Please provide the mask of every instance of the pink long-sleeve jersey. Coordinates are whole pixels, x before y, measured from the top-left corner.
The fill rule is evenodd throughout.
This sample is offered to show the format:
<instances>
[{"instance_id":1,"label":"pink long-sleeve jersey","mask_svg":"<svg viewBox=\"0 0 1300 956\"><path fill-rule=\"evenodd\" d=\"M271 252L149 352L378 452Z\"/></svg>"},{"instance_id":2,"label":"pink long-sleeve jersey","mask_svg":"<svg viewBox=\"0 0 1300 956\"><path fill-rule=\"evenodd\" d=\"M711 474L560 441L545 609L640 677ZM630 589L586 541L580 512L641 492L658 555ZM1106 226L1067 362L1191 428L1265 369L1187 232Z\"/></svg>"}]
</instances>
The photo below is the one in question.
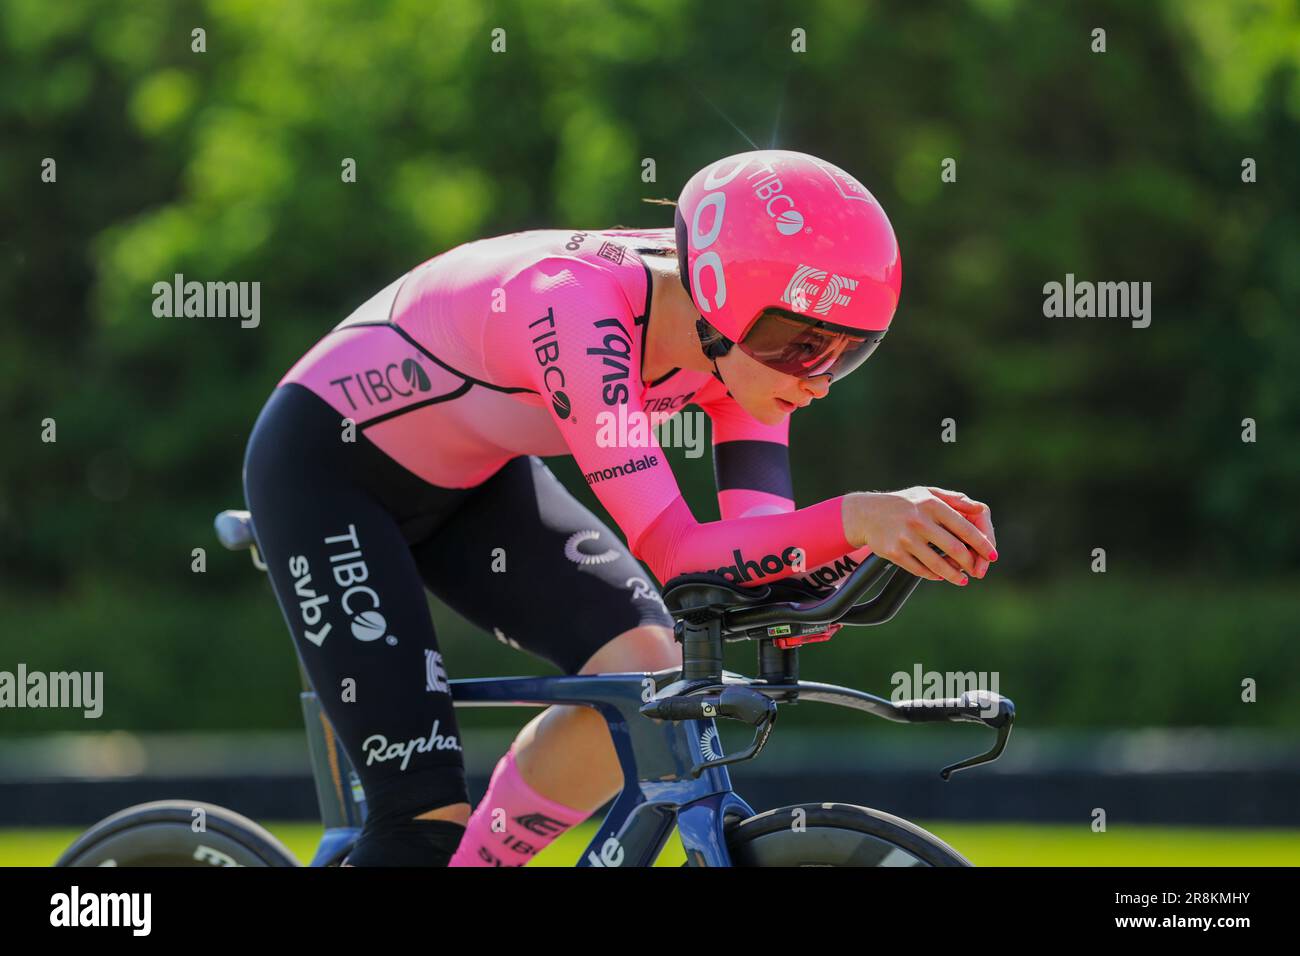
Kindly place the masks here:
<instances>
[{"instance_id":1,"label":"pink long-sleeve jersey","mask_svg":"<svg viewBox=\"0 0 1300 956\"><path fill-rule=\"evenodd\" d=\"M583 232L546 230L520 233L465 244L431 259L382 290L321 340L286 375L280 384L298 383L323 398L396 462L433 485L459 489L480 484L515 456L573 456L592 490L626 536L631 550L662 581L687 571L717 571L744 584L800 574L830 584L868 554L845 540L839 496L796 511L788 475L788 419L772 427L753 420L710 374L679 369L649 383L640 375L653 285L637 249L639 239L671 244L671 230ZM711 416L721 521L699 522L692 515L649 424L691 403Z\"/></svg>"}]
</instances>

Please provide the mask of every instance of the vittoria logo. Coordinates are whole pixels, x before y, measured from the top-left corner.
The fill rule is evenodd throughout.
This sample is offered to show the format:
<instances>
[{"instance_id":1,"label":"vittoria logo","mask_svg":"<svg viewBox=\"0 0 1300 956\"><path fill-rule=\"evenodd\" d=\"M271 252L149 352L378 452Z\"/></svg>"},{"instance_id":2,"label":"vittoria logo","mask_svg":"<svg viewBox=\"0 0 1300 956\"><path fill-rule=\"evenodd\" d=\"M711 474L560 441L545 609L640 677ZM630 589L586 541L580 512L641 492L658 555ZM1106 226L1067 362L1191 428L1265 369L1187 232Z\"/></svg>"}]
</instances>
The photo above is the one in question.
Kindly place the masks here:
<instances>
[{"instance_id":1,"label":"vittoria logo","mask_svg":"<svg viewBox=\"0 0 1300 956\"><path fill-rule=\"evenodd\" d=\"M549 308L546 315L529 324L529 330L537 330L532 342L538 365L543 368L543 383L552 401L552 407L557 418L564 420L569 418L572 408L571 400L563 390L565 383L564 371L558 366L560 351L556 329L556 322L553 308Z\"/></svg>"},{"instance_id":2,"label":"vittoria logo","mask_svg":"<svg viewBox=\"0 0 1300 956\"><path fill-rule=\"evenodd\" d=\"M606 370L603 378L602 399L606 405L612 406L627 402L630 393L626 382L629 377L631 362L631 337L621 322L615 317L594 321L595 328L607 330L600 348L590 348L586 350L588 355L600 356Z\"/></svg>"},{"instance_id":3,"label":"vittoria logo","mask_svg":"<svg viewBox=\"0 0 1300 956\"><path fill-rule=\"evenodd\" d=\"M784 549L779 555L773 554L766 555L757 560L746 560L739 549L733 551L734 564L717 568L712 571L735 583L742 583L781 572L801 562L803 558L803 552L797 547L791 546Z\"/></svg>"},{"instance_id":4,"label":"vittoria logo","mask_svg":"<svg viewBox=\"0 0 1300 956\"><path fill-rule=\"evenodd\" d=\"M615 466L590 472L584 473L584 479L590 485L646 470L659 465L659 458L655 455L646 454L638 458L630 458L625 462Z\"/></svg>"},{"instance_id":5,"label":"vittoria logo","mask_svg":"<svg viewBox=\"0 0 1300 956\"><path fill-rule=\"evenodd\" d=\"M856 289L857 281L801 264L797 268L788 283L781 300L790 304L795 311L803 313L810 312L826 316L834 305L849 305L851 301L849 294Z\"/></svg>"}]
</instances>

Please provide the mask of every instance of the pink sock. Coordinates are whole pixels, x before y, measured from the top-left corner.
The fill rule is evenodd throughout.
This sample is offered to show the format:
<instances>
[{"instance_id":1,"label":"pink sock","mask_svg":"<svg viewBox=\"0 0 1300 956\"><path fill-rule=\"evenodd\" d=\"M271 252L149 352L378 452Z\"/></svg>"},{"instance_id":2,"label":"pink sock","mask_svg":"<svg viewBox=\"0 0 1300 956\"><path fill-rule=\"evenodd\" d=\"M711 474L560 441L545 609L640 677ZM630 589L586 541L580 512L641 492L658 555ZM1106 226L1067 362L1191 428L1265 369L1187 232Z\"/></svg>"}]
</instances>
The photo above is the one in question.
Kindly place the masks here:
<instances>
[{"instance_id":1,"label":"pink sock","mask_svg":"<svg viewBox=\"0 0 1300 956\"><path fill-rule=\"evenodd\" d=\"M523 780L516 763L513 745L495 766L486 794L469 819L464 836L448 865L452 867L487 866L523 866L560 834L590 816L591 812L570 808L540 795Z\"/></svg>"}]
</instances>

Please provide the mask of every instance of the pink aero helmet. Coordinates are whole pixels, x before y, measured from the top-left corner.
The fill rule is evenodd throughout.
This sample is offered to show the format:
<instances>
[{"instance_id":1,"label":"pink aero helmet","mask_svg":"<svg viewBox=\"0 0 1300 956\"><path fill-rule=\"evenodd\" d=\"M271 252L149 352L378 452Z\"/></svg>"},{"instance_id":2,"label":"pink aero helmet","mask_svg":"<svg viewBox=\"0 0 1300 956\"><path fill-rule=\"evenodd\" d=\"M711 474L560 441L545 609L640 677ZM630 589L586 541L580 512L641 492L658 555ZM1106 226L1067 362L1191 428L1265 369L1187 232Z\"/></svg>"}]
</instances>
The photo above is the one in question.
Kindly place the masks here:
<instances>
[{"instance_id":1,"label":"pink aero helmet","mask_svg":"<svg viewBox=\"0 0 1300 956\"><path fill-rule=\"evenodd\" d=\"M901 257L893 229L881 206L860 182L835 165L803 153L781 150L759 150L725 157L693 175L678 199L676 221L678 254L683 282L703 320L758 361L790 374L843 376L863 362L883 337L897 306L901 284Z\"/></svg>"}]
</instances>

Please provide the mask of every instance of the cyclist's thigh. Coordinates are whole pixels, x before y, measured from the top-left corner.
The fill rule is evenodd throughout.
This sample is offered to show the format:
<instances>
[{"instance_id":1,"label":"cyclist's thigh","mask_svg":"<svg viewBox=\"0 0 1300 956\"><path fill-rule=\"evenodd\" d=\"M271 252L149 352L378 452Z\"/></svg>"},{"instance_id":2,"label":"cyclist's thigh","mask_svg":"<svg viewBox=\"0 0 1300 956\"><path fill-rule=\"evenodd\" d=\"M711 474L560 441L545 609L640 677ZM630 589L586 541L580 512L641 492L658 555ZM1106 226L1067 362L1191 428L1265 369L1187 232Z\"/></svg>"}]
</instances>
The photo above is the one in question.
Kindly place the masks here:
<instances>
[{"instance_id":1,"label":"cyclist's thigh","mask_svg":"<svg viewBox=\"0 0 1300 956\"><path fill-rule=\"evenodd\" d=\"M502 641L550 661L566 673L576 674L593 654L620 633L645 625L673 626L650 576L623 543L599 518L573 497L537 457L514 458L468 498L431 538L413 549L428 588L455 610Z\"/></svg>"},{"instance_id":2,"label":"cyclist's thigh","mask_svg":"<svg viewBox=\"0 0 1300 956\"><path fill-rule=\"evenodd\" d=\"M423 586L398 518L377 500L392 488L365 488L364 474L378 474L377 482L410 474L386 472L397 467L365 438L343 443L337 413L309 391L291 384L275 392L255 427L246 459L245 488L260 549L302 663L363 784L372 816L408 816L428 809L467 801L460 736Z\"/></svg>"}]
</instances>

